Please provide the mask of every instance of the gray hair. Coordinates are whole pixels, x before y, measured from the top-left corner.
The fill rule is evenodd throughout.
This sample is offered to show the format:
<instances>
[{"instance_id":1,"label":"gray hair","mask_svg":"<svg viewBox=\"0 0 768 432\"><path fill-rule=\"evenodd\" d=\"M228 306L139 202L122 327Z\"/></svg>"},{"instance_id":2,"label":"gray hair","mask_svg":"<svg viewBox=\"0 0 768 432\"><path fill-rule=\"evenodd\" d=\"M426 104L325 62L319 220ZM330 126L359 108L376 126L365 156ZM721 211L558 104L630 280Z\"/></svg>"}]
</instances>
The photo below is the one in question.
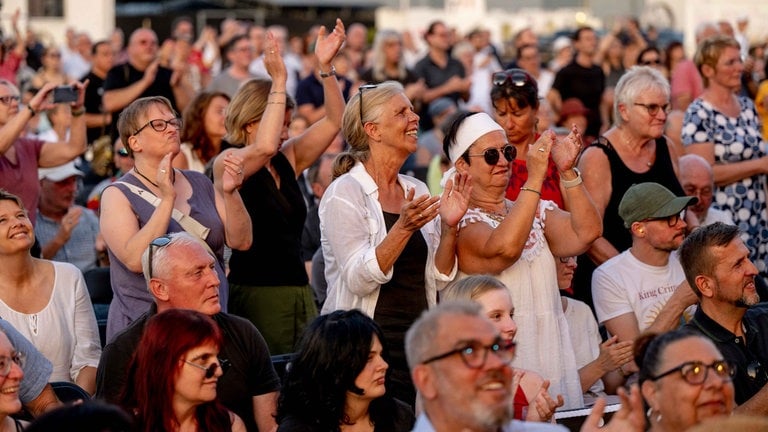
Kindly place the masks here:
<instances>
[{"instance_id":1,"label":"gray hair","mask_svg":"<svg viewBox=\"0 0 768 432\"><path fill-rule=\"evenodd\" d=\"M150 274L149 258L150 250L154 248L152 255L152 268L153 278L159 275L166 276L175 262L171 258L168 254L168 251L171 246L176 247L200 247L210 254L210 249L200 239L185 231L172 233L161 236L171 239L167 245L160 247L149 245L144 251L141 258L142 271L149 290L149 283L151 279Z\"/></svg>"},{"instance_id":2,"label":"gray hair","mask_svg":"<svg viewBox=\"0 0 768 432\"><path fill-rule=\"evenodd\" d=\"M465 300L456 300L442 303L431 309L423 312L420 317L416 320L406 333L405 346L407 361L410 370L424 361L429 355L433 355L432 351L437 340L442 321L449 316L482 317L481 306L477 303Z\"/></svg>"},{"instance_id":3,"label":"gray hair","mask_svg":"<svg viewBox=\"0 0 768 432\"><path fill-rule=\"evenodd\" d=\"M615 88L615 98L613 108L614 122L617 127L625 124L619 112L619 105L632 106L640 95L646 92L654 90L661 91L668 103L670 99L670 88L668 80L657 70L648 66L634 66L620 78Z\"/></svg>"},{"instance_id":4,"label":"gray hair","mask_svg":"<svg viewBox=\"0 0 768 432\"><path fill-rule=\"evenodd\" d=\"M387 77L385 72L386 60L386 56L384 50L385 44L392 41L396 41L403 45L402 37L400 33L394 30L388 29L382 29L377 32L373 42L372 53L372 76L375 81L384 81ZM403 57L403 50L401 50L400 58L397 66L399 78L405 80L407 72Z\"/></svg>"},{"instance_id":5,"label":"gray hair","mask_svg":"<svg viewBox=\"0 0 768 432\"><path fill-rule=\"evenodd\" d=\"M713 170L709 162L701 156L696 154L685 154L678 159L679 176L681 180L685 177L684 173L700 168L707 172L711 183L714 184Z\"/></svg>"}]
</instances>

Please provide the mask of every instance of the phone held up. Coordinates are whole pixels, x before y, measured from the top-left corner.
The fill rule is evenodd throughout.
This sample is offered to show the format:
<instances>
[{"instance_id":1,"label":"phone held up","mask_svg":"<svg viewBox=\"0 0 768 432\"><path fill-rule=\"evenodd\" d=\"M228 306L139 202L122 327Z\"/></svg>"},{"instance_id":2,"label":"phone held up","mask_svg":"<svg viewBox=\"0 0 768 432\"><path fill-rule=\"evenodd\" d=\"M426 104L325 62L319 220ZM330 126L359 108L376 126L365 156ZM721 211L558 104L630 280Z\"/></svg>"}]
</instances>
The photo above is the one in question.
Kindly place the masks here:
<instances>
[{"instance_id":1,"label":"phone held up","mask_svg":"<svg viewBox=\"0 0 768 432\"><path fill-rule=\"evenodd\" d=\"M76 102L78 98L78 93L76 89L72 86L58 86L53 89L53 103L59 103Z\"/></svg>"}]
</instances>

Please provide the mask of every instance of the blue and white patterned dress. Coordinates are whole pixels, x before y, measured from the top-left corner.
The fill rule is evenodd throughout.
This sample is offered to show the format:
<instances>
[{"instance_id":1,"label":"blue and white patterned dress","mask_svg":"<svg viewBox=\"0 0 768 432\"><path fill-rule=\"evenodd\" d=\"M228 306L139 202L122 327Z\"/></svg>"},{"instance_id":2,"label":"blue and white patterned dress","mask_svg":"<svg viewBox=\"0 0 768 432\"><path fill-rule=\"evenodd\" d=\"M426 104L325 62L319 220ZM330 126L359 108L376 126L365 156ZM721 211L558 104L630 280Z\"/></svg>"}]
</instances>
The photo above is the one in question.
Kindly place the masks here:
<instances>
[{"instance_id":1,"label":"blue and white patterned dress","mask_svg":"<svg viewBox=\"0 0 768 432\"><path fill-rule=\"evenodd\" d=\"M708 142L714 143L714 153L715 163L734 163L766 156L766 144L762 137L760 121L752 101L745 97L739 97L740 113L738 117L730 117L722 113L701 98L696 99L687 109L682 132L682 140L684 145ZM734 221L743 232L742 238L750 251L750 257L763 275L768 274L766 262L768 245L768 219L766 213L766 176L762 174L742 179L724 186L716 186L714 201L720 209L731 213Z\"/></svg>"}]
</instances>

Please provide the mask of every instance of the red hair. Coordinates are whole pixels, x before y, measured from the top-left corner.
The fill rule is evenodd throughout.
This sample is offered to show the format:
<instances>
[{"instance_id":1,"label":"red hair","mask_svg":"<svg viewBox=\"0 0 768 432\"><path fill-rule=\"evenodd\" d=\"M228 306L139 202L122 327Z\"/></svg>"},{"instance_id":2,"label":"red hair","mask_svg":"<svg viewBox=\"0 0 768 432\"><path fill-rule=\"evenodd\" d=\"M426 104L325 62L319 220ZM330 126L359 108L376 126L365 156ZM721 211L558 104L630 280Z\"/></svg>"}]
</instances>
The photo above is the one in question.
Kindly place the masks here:
<instances>
[{"instance_id":1,"label":"red hair","mask_svg":"<svg viewBox=\"0 0 768 432\"><path fill-rule=\"evenodd\" d=\"M181 309L172 309L156 315L149 319L129 368L129 377L121 399L121 404L127 411L135 414L137 429L146 432L162 430L169 431L178 430L179 424L173 410L172 401L183 358L188 351L207 343L212 343L218 347L222 346L222 335L216 323L209 317L196 311ZM199 430L212 431L231 431L231 420L228 410L220 404L217 399L200 405L196 409L196 417Z\"/></svg>"}]
</instances>

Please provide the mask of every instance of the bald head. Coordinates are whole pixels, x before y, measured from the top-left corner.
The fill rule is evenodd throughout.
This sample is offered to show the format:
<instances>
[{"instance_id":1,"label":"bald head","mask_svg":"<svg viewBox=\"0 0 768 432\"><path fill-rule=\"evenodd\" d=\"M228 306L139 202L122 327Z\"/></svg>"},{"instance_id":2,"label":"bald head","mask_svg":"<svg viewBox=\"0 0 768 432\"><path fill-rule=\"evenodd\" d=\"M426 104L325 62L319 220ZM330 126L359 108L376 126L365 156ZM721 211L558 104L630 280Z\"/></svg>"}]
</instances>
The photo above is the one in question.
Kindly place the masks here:
<instances>
[{"instance_id":1,"label":"bald head","mask_svg":"<svg viewBox=\"0 0 768 432\"><path fill-rule=\"evenodd\" d=\"M686 194L690 196L696 196L700 199L696 204L689 207L697 216L702 223L706 219L707 213L712 202L714 187L714 180L712 168L709 162L701 156L693 154L688 154L683 156L679 160L679 172L680 182Z\"/></svg>"}]
</instances>

